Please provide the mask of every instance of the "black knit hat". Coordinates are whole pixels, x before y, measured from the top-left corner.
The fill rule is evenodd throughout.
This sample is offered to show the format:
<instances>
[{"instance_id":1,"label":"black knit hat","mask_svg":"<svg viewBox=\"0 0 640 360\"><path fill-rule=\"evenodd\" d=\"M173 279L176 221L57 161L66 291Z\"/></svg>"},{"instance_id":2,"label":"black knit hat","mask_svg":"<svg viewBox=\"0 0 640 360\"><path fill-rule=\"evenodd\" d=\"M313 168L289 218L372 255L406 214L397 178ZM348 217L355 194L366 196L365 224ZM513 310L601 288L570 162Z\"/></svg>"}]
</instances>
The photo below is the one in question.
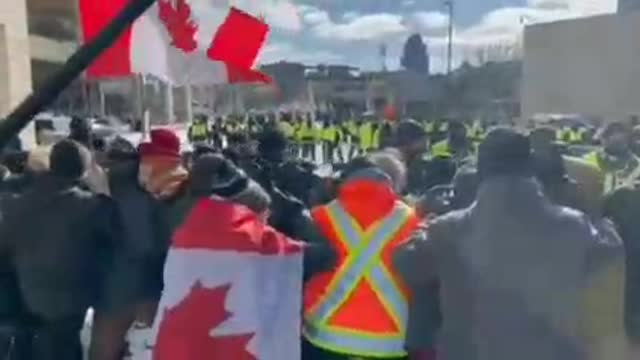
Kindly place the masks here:
<instances>
[{"instance_id":1,"label":"black knit hat","mask_svg":"<svg viewBox=\"0 0 640 360\"><path fill-rule=\"evenodd\" d=\"M488 177L510 175L515 176L531 176L532 172L531 165L531 150L529 140L527 137L509 128L494 128L487 136L485 140L479 147L478 160L478 173L482 181Z\"/></svg>"},{"instance_id":2,"label":"black knit hat","mask_svg":"<svg viewBox=\"0 0 640 360\"><path fill-rule=\"evenodd\" d=\"M69 126L70 131L69 138L78 142L86 146L91 146L91 125L88 119L75 116L71 120Z\"/></svg>"},{"instance_id":3,"label":"black knit hat","mask_svg":"<svg viewBox=\"0 0 640 360\"><path fill-rule=\"evenodd\" d=\"M426 139L427 135L425 130L419 123L414 120L402 120L397 126L394 136L394 143L396 146L400 146L409 144Z\"/></svg>"},{"instance_id":4,"label":"black knit hat","mask_svg":"<svg viewBox=\"0 0 640 360\"><path fill-rule=\"evenodd\" d=\"M69 179L78 179L84 176L89 163L88 155L88 151L83 151L77 143L71 140L62 140L54 145L50 154L50 173L57 177Z\"/></svg>"},{"instance_id":5,"label":"black knit hat","mask_svg":"<svg viewBox=\"0 0 640 360\"><path fill-rule=\"evenodd\" d=\"M134 145L126 139L122 137L118 136L108 142L106 149L107 156L109 160L118 161L132 160L137 159L138 152Z\"/></svg>"},{"instance_id":6,"label":"black knit hat","mask_svg":"<svg viewBox=\"0 0 640 360\"><path fill-rule=\"evenodd\" d=\"M244 190L247 186L248 180L247 176L230 161L223 156L218 154L204 154L196 159L191 170L190 181L190 188L193 193L202 196L217 195L223 197L230 197Z\"/></svg>"},{"instance_id":7,"label":"black knit hat","mask_svg":"<svg viewBox=\"0 0 640 360\"><path fill-rule=\"evenodd\" d=\"M258 151L261 155L269 157L274 154L278 154L284 152L288 145L288 141L286 135L281 131L277 129L267 129L259 134L258 139Z\"/></svg>"}]
</instances>

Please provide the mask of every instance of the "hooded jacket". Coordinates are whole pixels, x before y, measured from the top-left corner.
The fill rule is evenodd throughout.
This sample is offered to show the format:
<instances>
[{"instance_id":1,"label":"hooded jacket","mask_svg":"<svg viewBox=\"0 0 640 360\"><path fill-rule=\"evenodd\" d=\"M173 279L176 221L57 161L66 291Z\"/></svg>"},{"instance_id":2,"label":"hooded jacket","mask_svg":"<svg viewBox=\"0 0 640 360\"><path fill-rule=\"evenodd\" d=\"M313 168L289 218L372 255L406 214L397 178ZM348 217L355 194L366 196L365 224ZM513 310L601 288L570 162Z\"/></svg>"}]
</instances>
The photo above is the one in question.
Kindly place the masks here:
<instances>
[{"instance_id":1,"label":"hooded jacket","mask_svg":"<svg viewBox=\"0 0 640 360\"><path fill-rule=\"evenodd\" d=\"M394 264L413 289L420 289L438 279L440 284L440 303L443 315L443 327L439 336L440 358L447 360L539 360L583 360L596 350L588 346L620 331L622 289L620 273L624 252L619 238L609 223L604 223L598 229L580 212L553 205L544 197L538 183L531 179L518 177L495 177L484 181L480 187L476 203L466 209L437 218L424 231L395 253ZM407 342L415 344L424 341L420 324L410 324Z\"/></svg>"}]
</instances>

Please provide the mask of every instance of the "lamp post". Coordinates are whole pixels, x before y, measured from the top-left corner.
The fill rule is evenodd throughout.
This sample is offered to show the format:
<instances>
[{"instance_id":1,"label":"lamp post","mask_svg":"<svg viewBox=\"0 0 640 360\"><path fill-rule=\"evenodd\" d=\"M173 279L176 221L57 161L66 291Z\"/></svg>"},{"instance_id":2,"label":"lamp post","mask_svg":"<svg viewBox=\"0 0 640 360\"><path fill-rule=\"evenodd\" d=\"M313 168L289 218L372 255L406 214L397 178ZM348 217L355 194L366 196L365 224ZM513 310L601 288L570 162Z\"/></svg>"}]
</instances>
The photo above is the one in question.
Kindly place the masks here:
<instances>
[{"instance_id":1,"label":"lamp post","mask_svg":"<svg viewBox=\"0 0 640 360\"><path fill-rule=\"evenodd\" d=\"M454 0L445 0L444 3L445 7L447 7L449 17L448 30L447 58L447 75L451 74L452 68L452 54L453 20L454 4Z\"/></svg>"}]
</instances>

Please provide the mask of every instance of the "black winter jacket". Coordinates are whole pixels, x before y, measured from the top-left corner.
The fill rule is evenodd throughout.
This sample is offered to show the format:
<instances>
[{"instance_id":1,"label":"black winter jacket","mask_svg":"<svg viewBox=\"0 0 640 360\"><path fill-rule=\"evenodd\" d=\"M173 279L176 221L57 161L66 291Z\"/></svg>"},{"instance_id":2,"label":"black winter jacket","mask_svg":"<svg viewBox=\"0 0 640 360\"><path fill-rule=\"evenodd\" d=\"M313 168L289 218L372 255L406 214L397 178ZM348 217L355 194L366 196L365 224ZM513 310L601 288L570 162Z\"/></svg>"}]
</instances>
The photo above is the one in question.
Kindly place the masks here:
<instances>
[{"instance_id":1,"label":"black winter jacket","mask_svg":"<svg viewBox=\"0 0 640 360\"><path fill-rule=\"evenodd\" d=\"M105 266L111 256L119 227L116 211L110 199L87 192L78 186L76 182L47 175L37 179L32 188L19 197L5 204L0 229L0 258L9 259L14 268L27 309L34 315L46 320L56 320L84 314L89 306L93 305L98 296Z\"/></svg>"}]
</instances>

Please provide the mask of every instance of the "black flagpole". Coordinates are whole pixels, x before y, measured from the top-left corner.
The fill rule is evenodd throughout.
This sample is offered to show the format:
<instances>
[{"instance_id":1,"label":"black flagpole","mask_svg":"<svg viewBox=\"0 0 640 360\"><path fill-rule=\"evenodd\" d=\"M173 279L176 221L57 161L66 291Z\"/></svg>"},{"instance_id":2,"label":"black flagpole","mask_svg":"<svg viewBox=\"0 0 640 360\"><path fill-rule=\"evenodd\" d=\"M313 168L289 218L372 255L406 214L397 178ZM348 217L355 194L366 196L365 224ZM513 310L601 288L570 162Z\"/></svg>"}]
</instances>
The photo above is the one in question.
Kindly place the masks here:
<instances>
[{"instance_id":1,"label":"black flagpole","mask_svg":"<svg viewBox=\"0 0 640 360\"><path fill-rule=\"evenodd\" d=\"M0 149L4 148L12 138L28 125L32 118L58 97L62 91L90 65L98 56L115 42L120 34L152 5L155 0L130 0L130 2L94 40L80 47L66 62L61 69L51 76L40 88L36 89L15 108L4 120L0 120Z\"/></svg>"}]
</instances>

